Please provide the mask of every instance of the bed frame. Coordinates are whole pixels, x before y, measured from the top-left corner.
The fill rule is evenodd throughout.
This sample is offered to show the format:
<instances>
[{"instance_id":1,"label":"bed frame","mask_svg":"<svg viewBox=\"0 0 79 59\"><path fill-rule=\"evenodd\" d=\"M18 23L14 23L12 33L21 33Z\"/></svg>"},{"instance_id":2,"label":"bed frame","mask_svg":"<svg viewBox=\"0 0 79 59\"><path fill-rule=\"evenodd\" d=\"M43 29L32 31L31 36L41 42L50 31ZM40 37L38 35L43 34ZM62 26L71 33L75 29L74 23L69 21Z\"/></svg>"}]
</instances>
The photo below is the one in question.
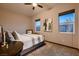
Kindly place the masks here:
<instances>
[{"instance_id":1,"label":"bed frame","mask_svg":"<svg viewBox=\"0 0 79 59\"><path fill-rule=\"evenodd\" d=\"M33 47L23 50L20 55L23 56L24 56L30 53L39 48L40 48L40 47L45 45L45 42L44 41L39 43L38 44L33 46Z\"/></svg>"}]
</instances>

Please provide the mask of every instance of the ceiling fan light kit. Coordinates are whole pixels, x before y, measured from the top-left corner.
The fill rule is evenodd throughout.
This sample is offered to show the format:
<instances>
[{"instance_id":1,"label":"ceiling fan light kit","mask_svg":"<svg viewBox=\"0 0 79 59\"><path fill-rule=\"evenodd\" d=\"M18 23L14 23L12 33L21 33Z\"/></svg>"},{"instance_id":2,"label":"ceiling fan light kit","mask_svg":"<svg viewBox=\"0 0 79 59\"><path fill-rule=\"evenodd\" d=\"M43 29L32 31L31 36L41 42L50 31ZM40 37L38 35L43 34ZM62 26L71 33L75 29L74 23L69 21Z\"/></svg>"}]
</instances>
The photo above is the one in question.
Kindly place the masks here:
<instances>
[{"instance_id":1,"label":"ceiling fan light kit","mask_svg":"<svg viewBox=\"0 0 79 59\"><path fill-rule=\"evenodd\" d=\"M36 3L24 3L24 5L32 5L34 7L32 8L34 11L35 7L39 6L37 7L43 8L43 6Z\"/></svg>"},{"instance_id":2,"label":"ceiling fan light kit","mask_svg":"<svg viewBox=\"0 0 79 59\"><path fill-rule=\"evenodd\" d=\"M32 3L33 7L36 7L38 5L36 3Z\"/></svg>"}]
</instances>

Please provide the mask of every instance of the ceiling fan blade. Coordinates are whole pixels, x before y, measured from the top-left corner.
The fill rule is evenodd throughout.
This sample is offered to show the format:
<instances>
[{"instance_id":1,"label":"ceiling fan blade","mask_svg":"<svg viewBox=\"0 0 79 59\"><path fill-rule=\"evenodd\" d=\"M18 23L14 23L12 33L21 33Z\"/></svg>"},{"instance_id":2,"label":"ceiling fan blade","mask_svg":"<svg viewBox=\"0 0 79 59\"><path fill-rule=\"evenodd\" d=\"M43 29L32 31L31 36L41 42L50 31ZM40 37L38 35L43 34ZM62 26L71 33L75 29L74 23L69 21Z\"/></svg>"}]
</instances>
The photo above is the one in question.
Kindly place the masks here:
<instances>
[{"instance_id":1,"label":"ceiling fan blade","mask_svg":"<svg viewBox=\"0 0 79 59\"><path fill-rule=\"evenodd\" d=\"M31 5L33 3L23 3L26 5Z\"/></svg>"},{"instance_id":2,"label":"ceiling fan blade","mask_svg":"<svg viewBox=\"0 0 79 59\"><path fill-rule=\"evenodd\" d=\"M35 8L36 7L31 8L34 10Z\"/></svg>"},{"instance_id":3,"label":"ceiling fan blade","mask_svg":"<svg viewBox=\"0 0 79 59\"><path fill-rule=\"evenodd\" d=\"M38 4L37 6L41 8L43 8L43 6Z\"/></svg>"}]
</instances>

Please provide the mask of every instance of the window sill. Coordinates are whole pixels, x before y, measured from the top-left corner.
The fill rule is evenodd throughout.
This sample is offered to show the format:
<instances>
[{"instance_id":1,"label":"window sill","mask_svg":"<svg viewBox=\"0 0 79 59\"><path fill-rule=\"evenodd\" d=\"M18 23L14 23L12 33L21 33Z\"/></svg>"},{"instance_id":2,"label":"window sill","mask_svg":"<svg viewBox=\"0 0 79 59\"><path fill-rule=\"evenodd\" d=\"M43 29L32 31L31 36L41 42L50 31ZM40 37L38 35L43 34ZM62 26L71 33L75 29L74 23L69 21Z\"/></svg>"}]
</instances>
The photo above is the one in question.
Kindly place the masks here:
<instances>
[{"instance_id":1,"label":"window sill","mask_svg":"<svg viewBox=\"0 0 79 59\"><path fill-rule=\"evenodd\" d=\"M37 33L42 32L40 31L34 31Z\"/></svg>"},{"instance_id":2,"label":"window sill","mask_svg":"<svg viewBox=\"0 0 79 59\"><path fill-rule=\"evenodd\" d=\"M58 33L65 34L75 34L75 32L60 32Z\"/></svg>"}]
</instances>

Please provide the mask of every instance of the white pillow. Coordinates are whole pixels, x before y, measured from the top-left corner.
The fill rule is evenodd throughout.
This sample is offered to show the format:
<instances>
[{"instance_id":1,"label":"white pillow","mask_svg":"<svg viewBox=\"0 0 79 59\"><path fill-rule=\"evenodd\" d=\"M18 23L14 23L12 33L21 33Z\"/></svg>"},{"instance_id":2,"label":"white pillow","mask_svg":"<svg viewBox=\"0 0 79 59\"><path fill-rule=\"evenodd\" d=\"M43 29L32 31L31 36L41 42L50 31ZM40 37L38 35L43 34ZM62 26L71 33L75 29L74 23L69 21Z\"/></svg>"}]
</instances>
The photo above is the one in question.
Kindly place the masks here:
<instances>
[{"instance_id":1,"label":"white pillow","mask_svg":"<svg viewBox=\"0 0 79 59\"><path fill-rule=\"evenodd\" d=\"M32 34L32 31L28 31L27 34Z\"/></svg>"},{"instance_id":2,"label":"white pillow","mask_svg":"<svg viewBox=\"0 0 79 59\"><path fill-rule=\"evenodd\" d=\"M14 31L15 32L17 36L17 40L21 40L21 36L18 32Z\"/></svg>"},{"instance_id":3,"label":"white pillow","mask_svg":"<svg viewBox=\"0 0 79 59\"><path fill-rule=\"evenodd\" d=\"M12 34L8 31L7 31L11 41L15 41L15 40Z\"/></svg>"}]
</instances>

